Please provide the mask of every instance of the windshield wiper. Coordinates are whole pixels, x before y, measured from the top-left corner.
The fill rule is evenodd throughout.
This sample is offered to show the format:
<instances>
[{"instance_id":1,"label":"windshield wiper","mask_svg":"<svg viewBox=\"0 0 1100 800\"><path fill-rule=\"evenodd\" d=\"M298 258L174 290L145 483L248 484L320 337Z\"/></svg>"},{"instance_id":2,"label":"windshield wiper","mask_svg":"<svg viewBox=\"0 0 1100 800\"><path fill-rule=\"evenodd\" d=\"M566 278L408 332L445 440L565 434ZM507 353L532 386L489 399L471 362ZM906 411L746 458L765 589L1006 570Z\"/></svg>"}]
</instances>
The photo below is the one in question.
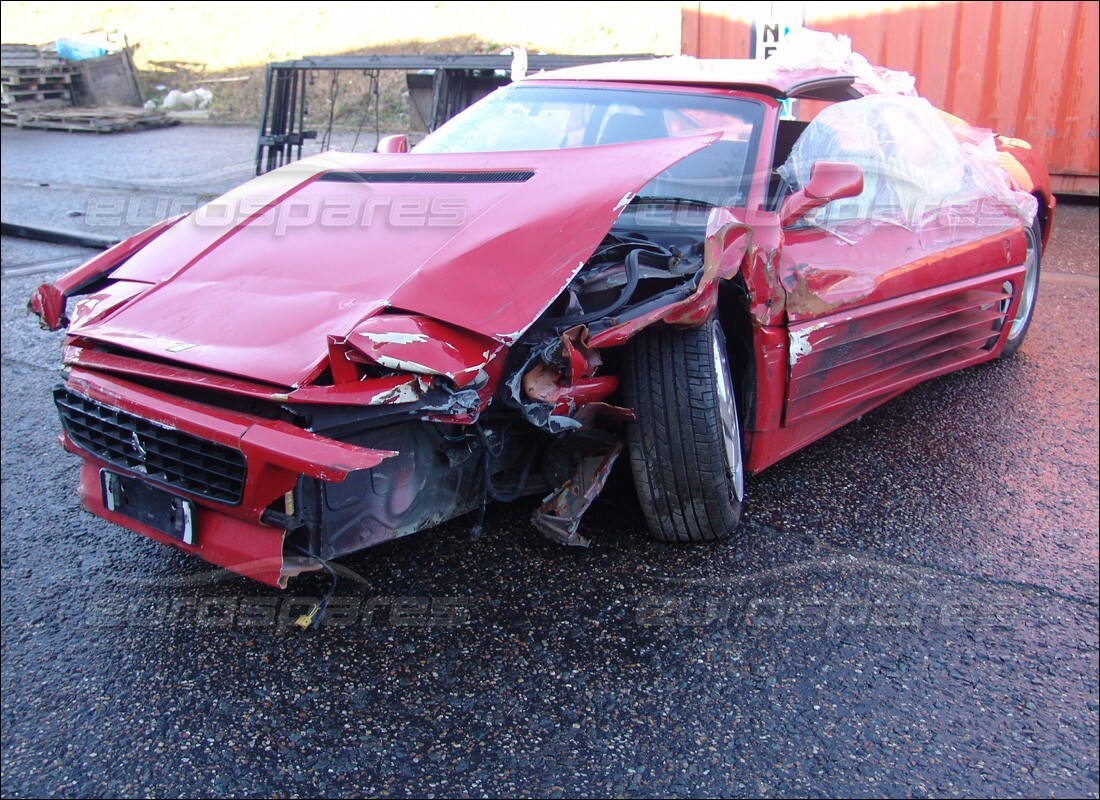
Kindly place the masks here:
<instances>
[{"instance_id":1,"label":"windshield wiper","mask_svg":"<svg viewBox=\"0 0 1100 800\"><path fill-rule=\"evenodd\" d=\"M713 208L716 204L694 198L665 196L638 195L632 200L630 204L657 203L665 203L675 205L682 205L703 208Z\"/></svg>"}]
</instances>

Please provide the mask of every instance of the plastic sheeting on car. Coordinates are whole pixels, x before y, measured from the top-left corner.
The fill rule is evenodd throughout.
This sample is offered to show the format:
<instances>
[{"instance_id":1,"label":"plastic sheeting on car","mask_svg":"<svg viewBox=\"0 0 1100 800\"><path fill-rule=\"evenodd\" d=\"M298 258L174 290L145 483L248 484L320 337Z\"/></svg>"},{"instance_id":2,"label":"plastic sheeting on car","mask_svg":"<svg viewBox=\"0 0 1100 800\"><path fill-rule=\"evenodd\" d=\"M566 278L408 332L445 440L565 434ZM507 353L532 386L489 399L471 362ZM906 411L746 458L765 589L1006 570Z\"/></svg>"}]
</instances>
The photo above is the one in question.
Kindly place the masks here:
<instances>
[{"instance_id":1,"label":"plastic sheeting on car","mask_svg":"<svg viewBox=\"0 0 1100 800\"><path fill-rule=\"evenodd\" d=\"M854 76L854 84L864 95L877 94L896 94L916 96L914 77L907 72L888 69L870 64L863 55L853 52L850 37L843 35L837 36L831 33L801 28L791 32L780 44L775 53L768 61L771 65L784 70L826 69Z\"/></svg>"},{"instance_id":2,"label":"plastic sheeting on car","mask_svg":"<svg viewBox=\"0 0 1100 800\"><path fill-rule=\"evenodd\" d=\"M833 201L805 216L803 222L826 230L843 238L861 238L873 224L888 223L917 231L933 221L939 224L962 219L985 226L1011 224L1019 216L1030 226L1038 209L1033 196L1013 190L1005 171L998 165L996 145L991 132L972 128L956 131L932 105L923 98L893 95L876 95L835 104L823 110L808 126L796 142L787 161L778 172L793 189L805 187L814 164L819 161L841 161L857 164L864 174L864 190L858 197Z\"/></svg>"}]
</instances>

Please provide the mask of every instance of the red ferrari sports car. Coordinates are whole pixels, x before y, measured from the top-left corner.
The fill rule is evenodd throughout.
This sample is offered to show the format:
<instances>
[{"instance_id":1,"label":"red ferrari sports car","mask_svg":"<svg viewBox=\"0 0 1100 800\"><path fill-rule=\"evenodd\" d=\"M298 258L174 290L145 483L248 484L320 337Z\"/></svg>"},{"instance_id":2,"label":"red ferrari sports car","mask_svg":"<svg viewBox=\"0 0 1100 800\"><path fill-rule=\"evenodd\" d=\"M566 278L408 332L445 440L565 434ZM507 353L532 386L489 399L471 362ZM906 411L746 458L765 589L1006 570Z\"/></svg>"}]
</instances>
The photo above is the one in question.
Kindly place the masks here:
<instances>
[{"instance_id":1,"label":"red ferrari sports car","mask_svg":"<svg viewBox=\"0 0 1100 800\"><path fill-rule=\"evenodd\" d=\"M106 520L273 585L346 554L524 494L544 495L532 524L558 542L586 545L579 522L625 448L651 535L670 542L721 539L738 528L746 477L926 379L1017 351L1027 332L1054 205L1046 172L1027 144L968 127L917 97L885 91L836 69L786 69L764 62L675 58L580 67L532 76L499 90L441 126L408 153L405 137L389 137L371 154L324 153L261 176L191 214L155 225L36 292L30 305L49 329L69 326L63 352L68 375L54 393L66 448L83 458L80 492L85 507Z\"/></svg>"}]
</instances>

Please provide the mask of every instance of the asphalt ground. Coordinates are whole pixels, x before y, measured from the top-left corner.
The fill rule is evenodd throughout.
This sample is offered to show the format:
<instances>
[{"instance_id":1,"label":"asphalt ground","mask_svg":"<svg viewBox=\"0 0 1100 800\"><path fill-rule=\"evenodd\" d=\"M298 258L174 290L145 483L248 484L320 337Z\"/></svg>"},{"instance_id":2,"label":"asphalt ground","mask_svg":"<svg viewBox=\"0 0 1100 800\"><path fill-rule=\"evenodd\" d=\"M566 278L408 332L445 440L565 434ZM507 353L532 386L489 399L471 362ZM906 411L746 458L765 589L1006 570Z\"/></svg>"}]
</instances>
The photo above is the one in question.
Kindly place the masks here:
<instances>
[{"instance_id":1,"label":"asphalt ground","mask_svg":"<svg viewBox=\"0 0 1100 800\"><path fill-rule=\"evenodd\" d=\"M23 309L33 288L90 252L5 238L2 250L2 792L4 796L350 795L729 796L1098 796L1098 208L1063 203L1045 260L1035 320L1018 356L925 383L749 481L744 530L728 543L672 547L647 540L627 475L620 471L582 525L593 547L567 550L544 541L527 522L536 501L490 507L483 536L470 539L471 517L339 561L337 594L324 625L303 635L290 624L327 585L319 577L302 577L283 593L217 570L83 513L75 495L78 459L61 451L50 390L58 381L60 335L41 332ZM3 129L3 219L106 233L133 231L153 221L161 204L199 202L249 177L255 137L250 129L196 127L98 137Z\"/></svg>"}]
</instances>

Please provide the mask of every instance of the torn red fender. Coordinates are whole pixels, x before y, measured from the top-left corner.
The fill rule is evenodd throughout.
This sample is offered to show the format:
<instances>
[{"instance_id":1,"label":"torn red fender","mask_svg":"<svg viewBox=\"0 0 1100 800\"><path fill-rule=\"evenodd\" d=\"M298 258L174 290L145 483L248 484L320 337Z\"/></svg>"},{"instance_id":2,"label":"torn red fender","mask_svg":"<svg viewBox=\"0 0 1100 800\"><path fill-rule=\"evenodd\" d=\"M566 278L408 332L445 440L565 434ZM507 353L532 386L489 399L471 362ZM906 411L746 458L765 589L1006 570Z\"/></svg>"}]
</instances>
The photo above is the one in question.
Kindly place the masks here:
<instances>
[{"instance_id":1,"label":"torn red fender","mask_svg":"<svg viewBox=\"0 0 1100 800\"><path fill-rule=\"evenodd\" d=\"M580 325L563 332L560 337L560 349L554 354L554 364L538 363L523 376L523 387L525 395L532 400L553 406L553 414L560 416L574 416L576 411L591 403L603 401L617 390L620 380L615 376L597 376L593 375L603 362L598 350L590 345L587 326Z\"/></svg>"},{"instance_id":2,"label":"torn red fender","mask_svg":"<svg viewBox=\"0 0 1100 800\"><path fill-rule=\"evenodd\" d=\"M503 350L504 346L486 337L422 316L390 314L382 314L368 319L356 326L343 342L379 366L407 373L443 376L451 380L459 388L465 387L476 379L487 363Z\"/></svg>"},{"instance_id":3,"label":"torn red fender","mask_svg":"<svg viewBox=\"0 0 1100 800\"><path fill-rule=\"evenodd\" d=\"M604 400L616 391L620 382L616 376L606 376L583 378L565 386L558 384L554 378L555 374L552 369L544 365L539 365L528 372L524 379L524 387L526 395L534 400L552 405L554 415L571 416L573 412L591 403Z\"/></svg>"},{"instance_id":4,"label":"torn red fender","mask_svg":"<svg viewBox=\"0 0 1100 800\"><path fill-rule=\"evenodd\" d=\"M582 325L570 329L564 332L561 338L562 344L562 359L567 367L569 378L574 381L594 374L602 364L602 359L597 350L589 345L587 327Z\"/></svg>"},{"instance_id":5,"label":"torn red fender","mask_svg":"<svg viewBox=\"0 0 1100 800\"><path fill-rule=\"evenodd\" d=\"M38 316L43 327L51 331L58 330L69 323L65 315L66 298L81 291L117 267L131 255L182 219L182 215L162 221L106 250L62 277L52 284L43 284L36 289L28 303L28 310Z\"/></svg>"},{"instance_id":6,"label":"torn red fender","mask_svg":"<svg viewBox=\"0 0 1100 800\"><path fill-rule=\"evenodd\" d=\"M34 292L28 304L28 310L38 316L42 327L51 331L59 330L68 323L64 318L66 301L64 294L53 284L42 284Z\"/></svg>"}]
</instances>

